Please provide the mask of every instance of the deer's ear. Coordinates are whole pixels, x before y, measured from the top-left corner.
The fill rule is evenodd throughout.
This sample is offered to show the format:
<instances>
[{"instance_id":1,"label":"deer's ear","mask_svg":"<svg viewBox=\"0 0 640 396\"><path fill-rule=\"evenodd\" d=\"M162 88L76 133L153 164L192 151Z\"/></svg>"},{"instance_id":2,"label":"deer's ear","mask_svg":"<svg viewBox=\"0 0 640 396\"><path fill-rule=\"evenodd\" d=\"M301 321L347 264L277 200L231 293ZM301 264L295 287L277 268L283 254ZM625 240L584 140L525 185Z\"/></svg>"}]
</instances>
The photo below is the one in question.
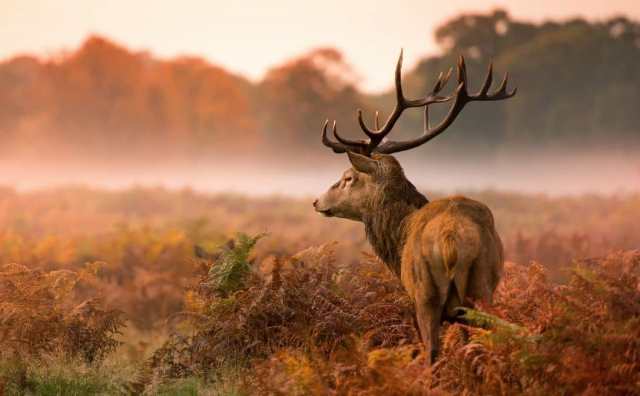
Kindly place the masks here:
<instances>
[{"instance_id":1,"label":"deer's ear","mask_svg":"<svg viewBox=\"0 0 640 396\"><path fill-rule=\"evenodd\" d=\"M369 157L359 154L348 151L347 150L347 154L351 163L356 170L363 173L372 175L377 171L378 167L377 161Z\"/></svg>"}]
</instances>

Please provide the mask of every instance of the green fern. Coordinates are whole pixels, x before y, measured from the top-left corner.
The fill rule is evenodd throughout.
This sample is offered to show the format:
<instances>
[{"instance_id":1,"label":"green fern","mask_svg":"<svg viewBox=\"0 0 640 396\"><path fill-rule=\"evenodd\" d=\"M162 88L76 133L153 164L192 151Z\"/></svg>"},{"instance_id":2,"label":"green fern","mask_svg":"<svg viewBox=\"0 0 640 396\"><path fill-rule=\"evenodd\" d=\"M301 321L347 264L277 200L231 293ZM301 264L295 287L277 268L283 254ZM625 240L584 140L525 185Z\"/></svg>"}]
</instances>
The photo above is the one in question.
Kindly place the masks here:
<instances>
[{"instance_id":1,"label":"green fern","mask_svg":"<svg viewBox=\"0 0 640 396\"><path fill-rule=\"evenodd\" d=\"M475 326L490 329L505 330L512 333L527 333L527 329L485 312L465 307L456 308L462 313L461 317L465 322Z\"/></svg>"},{"instance_id":2,"label":"green fern","mask_svg":"<svg viewBox=\"0 0 640 396\"><path fill-rule=\"evenodd\" d=\"M230 247L221 249L219 258L211 266L208 273L208 286L214 291L222 296L226 296L242 288L247 277L251 270L251 264L249 258L252 250L256 244L266 234L260 234L252 236L243 233L239 233L235 239L235 243Z\"/></svg>"}]
</instances>

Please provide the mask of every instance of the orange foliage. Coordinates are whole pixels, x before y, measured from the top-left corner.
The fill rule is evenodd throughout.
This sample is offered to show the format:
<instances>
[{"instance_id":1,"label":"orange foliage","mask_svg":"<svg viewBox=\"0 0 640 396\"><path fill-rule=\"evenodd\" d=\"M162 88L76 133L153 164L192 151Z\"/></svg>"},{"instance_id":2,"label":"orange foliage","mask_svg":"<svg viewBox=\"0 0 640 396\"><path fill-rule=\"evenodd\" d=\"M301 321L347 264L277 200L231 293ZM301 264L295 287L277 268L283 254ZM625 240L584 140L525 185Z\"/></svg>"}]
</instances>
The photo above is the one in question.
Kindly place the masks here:
<instances>
[{"instance_id":1,"label":"orange foliage","mask_svg":"<svg viewBox=\"0 0 640 396\"><path fill-rule=\"evenodd\" d=\"M300 148L317 152L322 146L307 144L319 138L318 114L326 114L343 121L352 121L355 107L363 107L362 95L356 90L353 74L337 49L318 49L272 69L261 83L256 84L196 57L181 57L170 60L160 60L145 52L134 52L101 37L93 36L88 38L77 50L44 60L28 57L19 57L0 63L0 131L5 138L0 149L5 159L51 161L58 165L88 164L93 165L144 164L161 159L174 164L192 160L264 157L274 161L281 157L274 154L285 140Z\"/></svg>"},{"instance_id":2,"label":"orange foliage","mask_svg":"<svg viewBox=\"0 0 640 396\"><path fill-rule=\"evenodd\" d=\"M281 198L249 198L233 195L210 196L189 191L173 192L161 189L134 189L117 192L68 188L27 193L17 193L10 189L0 189L0 264L19 263L29 268L79 270L88 262L103 262L100 279L107 303L126 312L135 326L148 329L161 324L168 316L183 309L183 291L197 280L194 275L198 268L193 255L194 244L210 250L239 230L249 233L270 233L256 246L256 260L261 263L271 256L292 255L307 247L335 240L340 242L335 248L337 262L355 266L361 261L361 252L369 249L359 224L320 217L313 213L307 201ZM603 255L613 249L628 249L639 244L640 226L635 220L640 207L638 197L599 199L559 198L553 199L490 193L474 195L481 201L488 202L495 214L500 234L504 240L508 259L525 265L532 260L542 263L554 280L566 280L568 274L559 268L573 259Z\"/></svg>"},{"instance_id":3,"label":"orange foliage","mask_svg":"<svg viewBox=\"0 0 640 396\"><path fill-rule=\"evenodd\" d=\"M67 357L79 357L88 362L99 361L119 345L115 338L124 322L120 311L105 309L96 292L99 283L95 275L95 265L79 271L60 270L47 272L31 269L15 264L8 264L0 268L0 359L15 358L39 357L47 353L59 353Z\"/></svg>"},{"instance_id":4,"label":"orange foliage","mask_svg":"<svg viewBox=\"0 0 640 396\"><path fill-rule=\"evenodd\" d=\"M57 352L96 361L115 347L115 336L125 317L134 328L156 331L167 323L174 334L149 363L149 376L140 376L141 388L177 377L207 373L214 376L229 363L238 363L248 391L275 394L333 393L358 395L455 393L522 394L554 393L557 388L568 394L587 392L633 393L638 374L638 292L640 259L636 251L593 260L611 250L638 246L638 197L549 198L480 192L474 196L488 203L494 211L508 257L518 262L509 264L493 306L480 308L505 322L488 321L483 329L471 324L449 326L443 335L443 357L433 369L426 366L414 327L411 307L398 281L375 259L360 252L368 250L360 225L317 217L305 201L281 198L248 198L232 195L201 195L188 190L173 192L161 189L135 189L115 192L71 188L24 193L0 189L0 349L6 355L35 356ZM212 251L238 229L254 234L269 231L250 256L251 270L237 289L222 292L209 279L220 257ZM341 242L318 248L304 248L328 242L327 237Z\"/></svg>"},{"instance_id":5,"label":"orange foliage","mask_svg":"<svg viewBox=\"0 0 640 396\"><path fill-rule=\"evenodd\" d=\"M317 141L320 129L319 118L331 116L346 125L353 121L354 109L363 107L363 99L355 87L353 73L338 51L328 48L319 48L269 71L260 86L262 95L260 100L269 106L269 112L264 113L265 125L270 135L276 137L273 143L281 144L282 140L293 144L300 148L309 147L308 141Z\"/></svg>"},{"instance_id":6,"label":"orange foliage","mask_svg":"<svg viewBox=\"0 0 640 396\"><path fill-rule=\"evenodd\" d=\"M91 36L77 51L43 62L30 58L19 58L0 64L0 103L5 103L10 111L0 113L0 129L11 138L4 146L8 155L37 155L38 160L53 159L104 161L113 160L113 153L118 153L117 160L127 162L163 158L185 159L194 154L217 152L229 154L240 148L250 148L259 142L248 90L248 82L198 58L181 58L170 61L155 60L148 53L134 53L103 38Z\"/></svg>"},{"instance_id":7,"label":"orange foliage","mask_svg":"<svg viewBox=\"0 0 640 396\"><path fill-rule=\"evenodd\" d=\"M481 323L471 312L467 317L475 326L456 324L448 326L442 338L443 348L440 358L434 366L428 367L418 344L379 349L365 347L357 343L345 346L346 350L328 357L291 348L278 351L267 358L253 361L255 376L247 382L246 388L265 394L286 395L321 394L352 395L423 395L446 394L536 395L543 394L637 394L640 377L640 311L637 303L640 299L640 251L631 251L581 263L574 268L570 284L560 286L549 283L541 266L519 267L512 264L507 266L505 278L500 287L494 307L482 307L496 315ZM364 329L358 329L353 336L362 338ZM384 329L386 316L381 316L379 326ZM499 318L508 318L514 322L505 322ZM475 327L482 323L485 328Z\"/></svg>"}]
</instances>

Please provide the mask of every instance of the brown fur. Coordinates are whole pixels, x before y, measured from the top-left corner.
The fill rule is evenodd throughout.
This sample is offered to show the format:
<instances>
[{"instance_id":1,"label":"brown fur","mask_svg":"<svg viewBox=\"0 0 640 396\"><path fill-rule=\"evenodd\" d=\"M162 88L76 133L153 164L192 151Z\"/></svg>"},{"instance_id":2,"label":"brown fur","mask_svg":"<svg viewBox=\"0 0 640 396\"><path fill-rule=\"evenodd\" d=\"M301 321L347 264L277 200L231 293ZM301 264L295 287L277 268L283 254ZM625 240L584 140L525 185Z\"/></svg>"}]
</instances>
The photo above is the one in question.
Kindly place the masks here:
<instances>
[{"instance_id":1,"label":"brown fur","mask_svg":"<svg viewBox=\"0 0 640 396\"><path fill-rule=\"evenodd\" d=\"M455 307L470 306L473 301L480 300L490 301L501 275L503 264L503 248L495 228L492 213L484 204L461 196L457 196L429 202L406 178L400 165L394 157L387 155L376 155L371 159L361 156L350 154L350 159L355 168L346 172L342 179L314 204L317 210L328 215L353 219L364 222L367 237L375 252L400 279L407 292L415 303L417 320L423 342L434 359L439 348L439 333L441 321L455 318Z\"/></svg>"},{"instance_id":2,"label":"brown fur","mask_svg":"<svg viewBox=\"0 0 640 396\"><path fill-rule=\"evenodd\" d=\"M437 355L439 329L441 320L455 318L455 308L459 306L470 306L473 301L480 300L491 301L493 292L498 283L503 268L503 251L501 241L495 230L492 214L486 206L476 201L458 196L439 200L429 203L409 216L404 246L402 250L401 280L405 288L415 303L417 315L423 341L431 350L433 355Z\"/></svg>"}]
</instances>

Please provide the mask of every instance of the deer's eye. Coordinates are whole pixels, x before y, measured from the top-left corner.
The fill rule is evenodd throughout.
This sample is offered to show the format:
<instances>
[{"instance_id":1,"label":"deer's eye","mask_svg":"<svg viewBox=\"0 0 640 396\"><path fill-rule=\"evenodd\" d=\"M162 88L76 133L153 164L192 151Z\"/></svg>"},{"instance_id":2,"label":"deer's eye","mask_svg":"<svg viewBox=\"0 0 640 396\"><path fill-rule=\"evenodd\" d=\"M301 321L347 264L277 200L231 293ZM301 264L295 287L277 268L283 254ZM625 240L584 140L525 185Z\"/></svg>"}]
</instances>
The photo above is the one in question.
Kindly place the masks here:
<instances>
[{"instance_id":1,"label":"deer's eye","mask_svg":"<svg viewBox=\"0 0 640 396\"><path fill-rule=\"evenodd\" d=\"M354 180L355 179L351 176L348 176L343 179L343 188L345 188L349 187L353 184Z\"/></svg>"}]
</instances>

